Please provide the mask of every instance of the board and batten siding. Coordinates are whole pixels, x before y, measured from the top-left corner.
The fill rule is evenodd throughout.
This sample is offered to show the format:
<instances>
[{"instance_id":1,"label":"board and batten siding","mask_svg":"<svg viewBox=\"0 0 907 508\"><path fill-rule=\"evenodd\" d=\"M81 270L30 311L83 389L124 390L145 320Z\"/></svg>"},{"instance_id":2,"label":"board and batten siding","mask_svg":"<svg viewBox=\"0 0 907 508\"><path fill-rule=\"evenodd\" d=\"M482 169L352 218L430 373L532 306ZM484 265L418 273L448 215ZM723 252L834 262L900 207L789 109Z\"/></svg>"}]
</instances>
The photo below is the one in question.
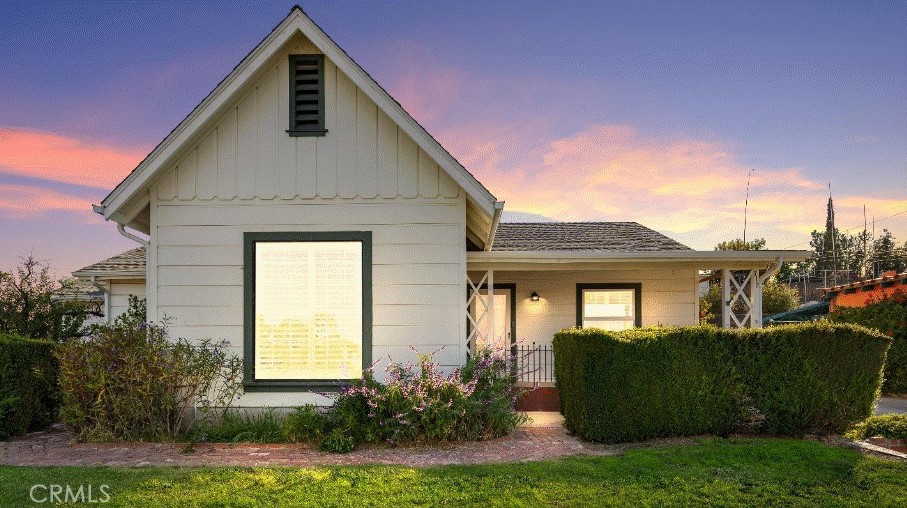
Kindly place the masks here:
<instances>
[{"instance_id":1,"label":"board and batten siding","mask_svg":"<svg viewBox=\"0 0 907 508\"><path fill-rule=\"evenodd\" d=\"M150 190L151 243L148 254L149 312L151 319L169 318L172 337L226 339L235 354L243 353L243 233L275 231L371 231L373 235L373 359L382 362L375 372L383 376L383 364L390 357L397 361L412 361L411 345L423 353L443 349L435 356L442 365L459 366L465 358L464 279L466 270L465 247L466 195L462 189L330 61L325 60L326 136L296 137L288 136L288 54L318 53L302 36L268 66L181 156L178 163L164 172ZM294 406L309 402L325 402L319 395L301 392L247 393L237 403L242 406Z\"/></svg>"},{"instance_id":2,"label":"board and batten siding","mask_svg":"<svg viewBox=\"0 0 907 508\"><path fill-rule=\"evenodd\" d=\"M698 323L697 270L688 268L669 269L652 267L654 269L567 271L536 271L518 272L494 271L495 284L511 283L516 285L516 337L522 343L550 344L555 333L562 329L576 326L576 284L591 283L641 283L642 326L692 325ZM540 301L534 302L529 299L534 290L540 295ZM470 273L474 280L481 277Z\"/></svg>"}]
</instances>

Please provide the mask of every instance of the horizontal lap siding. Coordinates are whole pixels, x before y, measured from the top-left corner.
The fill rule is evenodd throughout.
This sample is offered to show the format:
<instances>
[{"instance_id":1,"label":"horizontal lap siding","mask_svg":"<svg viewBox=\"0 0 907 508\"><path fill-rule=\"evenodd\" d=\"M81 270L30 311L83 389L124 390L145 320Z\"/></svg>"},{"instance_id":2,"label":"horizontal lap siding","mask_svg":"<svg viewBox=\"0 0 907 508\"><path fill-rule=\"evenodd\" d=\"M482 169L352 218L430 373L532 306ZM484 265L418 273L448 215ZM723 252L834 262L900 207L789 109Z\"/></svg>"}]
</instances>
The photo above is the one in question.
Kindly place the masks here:
<instances>
[{"instance_id":1,"label":"horizontal lap siding","mask_svg":"<svg viewBox=\"0 0 907 508\"><path fill-rule=\"evenodd\" d=\"M408 210L397 203L386 205L337 203L330 207L338 217L367 217L357 209L368 208L371 215L382 216L382 222L401 224L306 224L306 208L328 208L324 205L306 205L264 201L252 210L274 210L273 214L251 214L245 218L258 217L262 223L242 226L201 225L200 217L209 217L218 210L225 210L228 215L233 208L220 205L167 205L166 208L180 208L159 214L157 252L158 312L172 318L174 330L196 338L205 337L205 326L218 327L236 336L232 340L241 341L243 312L243 231L331 231L354 230L373 231L373 317L377 345L409 340L404 333L394 335L409 326L433 326L432 334L418 333L418 340L424 344L458 346L462 322L463 278L463 217L465 202L440 205L430 208L420 205L415 207L433 210L427 214L445 222L436 224L408 224ZM287 215L291 211L299 215L298 223L277 225L266 223L267 217ZM194 225L175 225L179 218ZM437 241L441 244L425 244L418 241ZM387 332L377 330L388 326Z\"/></svg>"},{"instance_id":2,"label":"horizontal lap siding","mask_svg":"<svg viewBox=\"0 0 907 508\"><path fill-rule=\"evenodd\" d=\"M510 272L496 271L493 278L496 284L515 283L517 316L516 325L517 336L520 341L527 342L549 343L557 331L576 325L576 284L581 283L642 283L642 322L644 326L661 325L694 325L698 320L697 271L688 269L680 270L652 269L654 270L563 272ZM530 296L533 291L538 292L542 301L532 303Z\"/></svg>"},{"instance_id":3,"label":"horizontal lap siding","mask_svg":"<svg viewBox=\"0 0 907 508\"><path fill-rule=\"evenodd\" d=\"M412 346L423 353L443 349L438 358L444 366L461 365L465 332L464 299L466 197L460 186L332 63L325 61L325 137L288 137L288 54L319 53L311 43L299 36L259 74L198 138L158 180L151 192L153 200L149 281L156 281L151 316L170 317L172 336L199 340L205 338L226 340L237 354L243 354L243 233L291 231L371 231L373 240L373 359L392 357L404 362L413 358ZM309 401L313 395L256 393L244 395L241 405L294 405Z\"/></svg>"},{"instance_id":4,"label":"horizontal lap siding","mask_svg":"<svg viewBox=\"0 0 907 508\"><path fill-rule=\"evenodd\" d=\"M142 283L125 283L111 282L110 287L110 318L114 319L121 314L128 310L128 298L130 295L145 299L146 295L146 285Z\"/></svg>"}]
</instances>

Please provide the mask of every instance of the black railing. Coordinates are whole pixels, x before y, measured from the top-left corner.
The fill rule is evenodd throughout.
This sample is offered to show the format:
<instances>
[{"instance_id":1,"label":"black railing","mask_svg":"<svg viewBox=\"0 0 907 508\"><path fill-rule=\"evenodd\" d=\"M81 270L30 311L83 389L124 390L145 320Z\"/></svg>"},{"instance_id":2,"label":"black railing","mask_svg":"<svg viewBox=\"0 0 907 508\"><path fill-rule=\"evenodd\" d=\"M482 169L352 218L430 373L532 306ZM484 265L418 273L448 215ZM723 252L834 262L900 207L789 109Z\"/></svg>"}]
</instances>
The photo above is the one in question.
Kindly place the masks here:
<instances>
[{"instance_id":1,"label":"black railing","mask_svg":"<svg viewBox=\"0 0 907 508\"><path fill-rule=\"evenodd\" d=\"M553 371L554 361L553 350L551 344L537 344L533 341L531 344L523 343L514 346L515 369L517 376L517 380L522 383L554 383L554 378Z\"/></svg>"}]
</instances>

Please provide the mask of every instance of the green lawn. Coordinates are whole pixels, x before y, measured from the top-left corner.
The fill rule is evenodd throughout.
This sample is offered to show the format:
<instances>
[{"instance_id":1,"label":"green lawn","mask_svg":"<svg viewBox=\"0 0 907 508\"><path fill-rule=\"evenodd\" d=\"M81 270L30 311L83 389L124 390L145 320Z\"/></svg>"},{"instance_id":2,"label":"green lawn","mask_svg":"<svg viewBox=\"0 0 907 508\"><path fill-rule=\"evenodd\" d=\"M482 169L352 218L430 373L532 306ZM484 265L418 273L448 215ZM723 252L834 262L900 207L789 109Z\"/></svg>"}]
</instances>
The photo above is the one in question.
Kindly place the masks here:
<instances>
[{"instance_id":1,"label":"green lawn","mask_svg":"<svg viewBox=\"0 0 907 508\"><path fill-rule=\"evenodd\" d=\"M546 506L700 505L747 506L907 506L907 464L861 456L855 452L806 441L769 439L705 439L697 445L631 450L623 457L577 457L539 463L421 468L386 466L308 468L158 468L0 467L0 494L3 506L45 506L29 502L29 487L38 484L109 485L110 503L91 506L144 507L399 506L417 505Z\"/></svg>"}]
</instances>

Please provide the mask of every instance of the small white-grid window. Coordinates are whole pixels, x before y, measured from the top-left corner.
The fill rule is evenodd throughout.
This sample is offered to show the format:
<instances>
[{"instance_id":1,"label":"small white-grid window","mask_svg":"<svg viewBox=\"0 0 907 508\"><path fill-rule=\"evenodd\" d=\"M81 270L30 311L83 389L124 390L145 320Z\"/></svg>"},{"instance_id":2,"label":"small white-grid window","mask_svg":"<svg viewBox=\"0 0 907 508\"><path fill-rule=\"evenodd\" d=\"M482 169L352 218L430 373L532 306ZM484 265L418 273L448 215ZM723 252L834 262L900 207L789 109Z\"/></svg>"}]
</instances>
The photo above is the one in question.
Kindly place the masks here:
<instances>
[{"instance_id":1,"label":"small white-grid window","mask_svg":"<svg viewBox=\"0 0 907 508\"><path fill-rule=\"evenodd\" d=\"M581 288L579 292L580 303L579 307L580 317L578 325L584 328L600 328L615 331L625 330L638 325L639 321L638 311L639 303L638 288Z\"/></svg>"}]
</instances>

